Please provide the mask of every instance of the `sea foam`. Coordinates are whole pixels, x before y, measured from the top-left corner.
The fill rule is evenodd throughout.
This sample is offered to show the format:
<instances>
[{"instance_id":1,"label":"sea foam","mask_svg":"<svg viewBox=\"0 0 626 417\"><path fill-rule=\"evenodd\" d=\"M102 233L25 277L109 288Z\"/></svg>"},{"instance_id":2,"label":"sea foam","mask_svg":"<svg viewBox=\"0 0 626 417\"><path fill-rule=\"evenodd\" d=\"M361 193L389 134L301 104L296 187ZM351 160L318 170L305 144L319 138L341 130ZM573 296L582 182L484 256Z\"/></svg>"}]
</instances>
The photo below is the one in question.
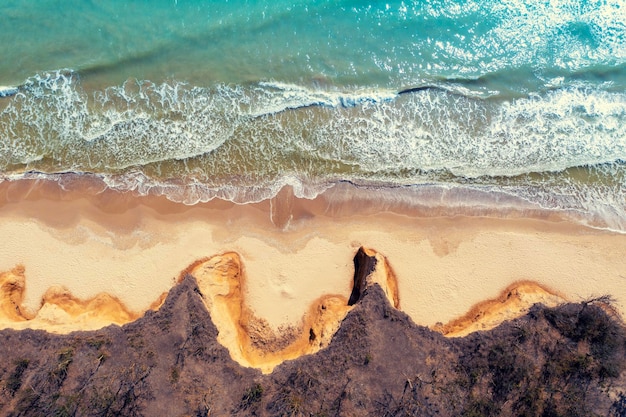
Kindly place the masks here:
<instances>
[{"instance_id":1,"label":"sea foam","mask_svg":"<svg viewBox=\"0 0 626 417\"><path fill-rule=\"evenodd\" d=\"M613 227L623 229L626 207L623 201L626 152L626 95L622 92L607 91L585 82L515 99L481 98L439 88L418 88L402 94L384 89L374 90L309 87L273 82L205 88L178 82L158 83L137 80L91 92L84 91L78 73L64 70L31 77L8 102L0 114L0 128L4 134L0 143L0 163L6 175L16 177L32 171L41 173L86 172L102 177L111 188L158 194L188 204L218 198L244 203L271 198L285 185L293 187L298 197L312 198L339 181L392 187L436 184L497 190L514 195L546 209L594 213Z\"/></svg>"}]
</instances>

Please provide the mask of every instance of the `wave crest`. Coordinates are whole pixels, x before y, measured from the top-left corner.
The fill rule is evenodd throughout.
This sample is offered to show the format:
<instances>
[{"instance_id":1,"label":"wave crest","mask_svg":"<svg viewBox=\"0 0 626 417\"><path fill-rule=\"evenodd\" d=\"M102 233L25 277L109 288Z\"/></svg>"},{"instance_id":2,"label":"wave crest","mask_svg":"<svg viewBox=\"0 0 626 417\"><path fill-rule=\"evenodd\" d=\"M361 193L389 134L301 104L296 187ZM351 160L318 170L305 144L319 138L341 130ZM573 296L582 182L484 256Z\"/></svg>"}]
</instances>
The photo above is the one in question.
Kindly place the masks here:
<instances>
[{"instance_id":1,"label":"wave crest","mask_svg":"<svg viewBox=\"0 0 626 417\"><path fill-rule=\"evenodd\" d=\"M271 199L285 184L293 187L297 197L312 198L339 181L390 186L443 184L503 190L545 208L590 212L604 211L600 218L617 218L609 223L626 228L624 165L626 158L626 93L610 92L582 84L511 100L466 96L439 88L418 88L397 93L386 90L348 90L313 88L275 82L233 86L196 87L177 82L159 84L133 80L88 95L82 88L78 74L67 70L31 77L13 97L8 97L0 116L0 167L6 175L20 176L30 172L91 172L103 178L110 188L162 195L187 205L216 198L242 203Z\"/></svg>"}]
</instances>

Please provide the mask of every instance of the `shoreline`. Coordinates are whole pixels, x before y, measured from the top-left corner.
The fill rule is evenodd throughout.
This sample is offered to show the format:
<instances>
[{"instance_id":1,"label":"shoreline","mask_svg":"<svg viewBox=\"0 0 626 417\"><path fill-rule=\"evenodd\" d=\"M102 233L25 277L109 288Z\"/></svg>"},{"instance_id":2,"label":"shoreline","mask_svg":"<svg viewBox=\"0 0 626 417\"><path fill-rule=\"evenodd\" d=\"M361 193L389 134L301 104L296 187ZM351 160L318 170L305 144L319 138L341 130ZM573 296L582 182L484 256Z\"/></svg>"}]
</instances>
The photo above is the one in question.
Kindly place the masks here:
<instances>
[{"instance_id":1,"label":"shoreline","mask_svg":"<svg viewBox=\"0 0 626 417\"><path fill-rule=\"evenodd\" d=\"M386 258L398 280L400 308L419 325L434 326L460 318L480 303L497 297L514 282L532 281L572 302L608 294L616 299L615 306L623 318L626 314L626 235L594 229L567 222L549 213L542 217L504 216L422 216L401 204L382 210L379 204L365 205L351 197L338 204L336 189L313 200L297 199L287 188L271 201L243 205L217 200L192 206L173 203L162 197L140 197L108 190L87 178L78 178L71 189L65 191L54 181L28 180L0 183L0 231L5 243L0 250L0 272L6 272L23 265L26 282L23 305L29 315L36 312L50 287L64 288L76 298L86 300L104 292L118 301L133 314L141 314L174 285L182 270L198 260L228 252L236 252L241 258L245 280L244 297L249 308L273 328L298 325L314 301L327 294L349 294L353 272L352 257L359 246L371 247Z\"/></svg>"}]
</instances>

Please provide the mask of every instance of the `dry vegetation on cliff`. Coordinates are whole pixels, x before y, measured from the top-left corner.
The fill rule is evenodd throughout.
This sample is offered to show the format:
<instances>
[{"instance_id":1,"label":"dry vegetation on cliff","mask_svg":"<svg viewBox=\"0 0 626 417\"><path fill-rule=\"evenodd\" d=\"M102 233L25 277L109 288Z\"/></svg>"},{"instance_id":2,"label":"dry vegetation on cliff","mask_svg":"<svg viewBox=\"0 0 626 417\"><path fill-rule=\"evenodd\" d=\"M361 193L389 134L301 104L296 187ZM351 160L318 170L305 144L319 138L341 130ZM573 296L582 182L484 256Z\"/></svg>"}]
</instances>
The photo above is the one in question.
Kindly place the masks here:
<instances>
[{"instance_id":1,"label":"dry vegetation on cliff","mask_svg":"<svg viewBox=\"0 0 626 417\"><path fill-rule=\"evenodd\" d=\"M537 305L526 315L486 332L477 332L462 338L449 338L413 323L405 314L393 308L380 286L373 284L365 288L328 346L317 353L282 363L269 376L233 362L227 350L217 342L217 328L212 324L195 279L190 275L172 290L161 308L123 327L113 325L97 331L55 335L33 330L5 330L0 333L4 354L0 366L0 415L7 416L134 416L146 415L237 416L408 416L412 415L469 416L623 416L626 411L626 336L622 323L603 306L606 298L552 308Z\"/></svg>"}]
</instances>

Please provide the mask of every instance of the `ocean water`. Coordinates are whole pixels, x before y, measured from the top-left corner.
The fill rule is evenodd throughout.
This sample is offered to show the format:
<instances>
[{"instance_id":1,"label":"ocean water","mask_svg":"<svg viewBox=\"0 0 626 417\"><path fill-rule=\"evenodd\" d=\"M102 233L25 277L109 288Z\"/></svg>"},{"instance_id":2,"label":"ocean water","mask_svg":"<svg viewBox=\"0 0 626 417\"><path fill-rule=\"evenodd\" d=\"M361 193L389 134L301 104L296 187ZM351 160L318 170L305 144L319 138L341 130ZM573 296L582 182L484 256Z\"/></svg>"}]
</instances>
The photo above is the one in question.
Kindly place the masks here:
<instances>
[{"instance_id":1,"label":"ocean water","mask_svg":"<svg viewBox=\"0 0 626 417\"><path fill-rule=\"evenodd\" d=\"M101 1L4 0L0 5L0 177L4 182L36 177L56 179L69 172L98 176L111 188L145 194L160 194L187 205L219 198L244 203L272 198L283 186L290 185L298 197L311 198L339 183L350 183L374 196L416 205L453 207L459 214L488 207L491 211L524 210L552 212L592 226L626 233L626 4L621 0L599 0L279 1L275 2L174 0Z\"/></svg>"}]
</instances>

